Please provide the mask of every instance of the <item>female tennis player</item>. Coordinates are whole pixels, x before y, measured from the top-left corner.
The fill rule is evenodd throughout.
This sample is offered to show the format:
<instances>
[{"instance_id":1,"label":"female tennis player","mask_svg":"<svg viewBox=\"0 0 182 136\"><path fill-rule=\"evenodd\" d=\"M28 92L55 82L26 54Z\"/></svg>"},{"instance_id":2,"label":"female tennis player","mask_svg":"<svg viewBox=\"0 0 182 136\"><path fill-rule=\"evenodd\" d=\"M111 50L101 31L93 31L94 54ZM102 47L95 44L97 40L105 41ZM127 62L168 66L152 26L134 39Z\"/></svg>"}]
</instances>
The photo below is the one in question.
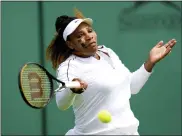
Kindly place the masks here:
<instances>
[{"instance_id":1,"label":"female tennis player","mask_svg":"<svg viewBox=\"0 0 182 136\"><path fill-rule=\"evenodd\" d=\"M165 57L176 43L175 39L170 40L165 44L161 41L154 46L150 51L149 56L139 69L134 72L130 72L128 68L123 63L115 52L110 48L104 45L97 45L97 35L92 26L93 20L89 18L79 17L72 17L64 15L57 18L55 25L57 34L48 47L46 52L47 58L51 60L53 67L57 72L57 78L66 82L76 80L80 82L82 89L64 89L56 94L56 101L57 105L60 110L66 110L72 105L75 116L75 126L66 133L66 135L134 135L138 135L138 130L139 122L133 113L130 107L130 96L139 92L146 82L152 73L152 70L155 64ZM101 123L97 117L98 112L103 109L109 111L112 116L112 121L109 123Z\"/></svg>"}]
</instances>

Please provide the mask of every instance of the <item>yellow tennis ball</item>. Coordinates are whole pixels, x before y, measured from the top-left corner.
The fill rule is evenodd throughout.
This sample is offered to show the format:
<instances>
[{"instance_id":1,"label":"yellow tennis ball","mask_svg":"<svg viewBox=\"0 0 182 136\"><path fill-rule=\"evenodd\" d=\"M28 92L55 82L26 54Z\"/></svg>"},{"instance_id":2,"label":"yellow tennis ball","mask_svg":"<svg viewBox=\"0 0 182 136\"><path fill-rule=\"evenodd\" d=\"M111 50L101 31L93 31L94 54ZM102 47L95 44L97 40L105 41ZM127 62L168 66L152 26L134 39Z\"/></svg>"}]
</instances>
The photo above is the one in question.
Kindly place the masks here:
<instances>
[{"instance_id":1,"label":"yellow tennis ball","mask_svg":"<svg viewBox=\"0 0 182 136\"><path fill-rule=\"evenodd\" d=\"M110 122L112 118L110 113L106 110L101 110L98 114L98 116L99 120L103 123L109 123Z\"/></svg>"}]
</instances>

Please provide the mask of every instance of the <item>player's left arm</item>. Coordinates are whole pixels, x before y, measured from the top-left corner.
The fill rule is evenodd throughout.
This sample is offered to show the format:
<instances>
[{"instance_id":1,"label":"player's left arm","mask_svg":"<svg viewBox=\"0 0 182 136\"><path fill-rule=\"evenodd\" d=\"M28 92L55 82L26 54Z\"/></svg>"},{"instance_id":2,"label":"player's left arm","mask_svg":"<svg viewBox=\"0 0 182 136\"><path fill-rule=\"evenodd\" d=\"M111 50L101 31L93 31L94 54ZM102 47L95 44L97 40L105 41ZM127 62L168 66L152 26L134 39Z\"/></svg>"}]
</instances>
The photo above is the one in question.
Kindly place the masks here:
<instances>
[{"instance_id":1,"label":"player's left arm","mask_svg":"<svg viewBox=\"0 0 182 136\"><path fill-rule=\"evenodd\" d=\"M137 94L145 84L149 78L152 73L154 67L156 63L163 59L163 58L169 54L176 43L176 41L177 40L173 39L169 41L164 45L163 46L163 41L160 42L154 46L151 50L149 54L149 56L147 60L140 68L133 72L130 72L128 68L124 65L116 54L110 48L109 50L112 55L113 56L115 61L117 61L117 63L124 72L126 74L127 72L130 76L130 86L131 94Z\"/></svg>"},{"instance_id":2,"label":"player's left arm","mask_svg":"<svg viewBox=\"0 0 182 136\"><path fill-rule=\"evenodd\" d=\"M152 72L154 67L156 64L157 63L164 58L169 54L176 43L176 41L175 39L171 39L173 40L169 40L165 45L163 45L163 41L161 41L152 48L149 54L149 56L146 62L136 71L131 74L131 86L130 84L131 89L131 93L134 94L138 93L140 90L144 85L148 79Z\"/></svg>"}]
</instances>

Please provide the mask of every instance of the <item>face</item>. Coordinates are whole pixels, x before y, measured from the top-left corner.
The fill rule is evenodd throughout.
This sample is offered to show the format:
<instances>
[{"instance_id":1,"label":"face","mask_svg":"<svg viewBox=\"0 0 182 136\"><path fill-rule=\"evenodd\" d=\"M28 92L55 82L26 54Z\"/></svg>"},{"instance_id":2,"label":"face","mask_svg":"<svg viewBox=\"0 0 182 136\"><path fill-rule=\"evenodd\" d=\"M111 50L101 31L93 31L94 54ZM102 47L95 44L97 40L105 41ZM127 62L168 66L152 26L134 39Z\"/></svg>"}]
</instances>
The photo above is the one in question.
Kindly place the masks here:
<instances>
[{"instance_id":1,"label":"face","mask_svg":"<svg viewBox=\"0 0 182 136\"><path fill-rule=\"evenodd\" d=\"M95 32L92 28L92 27L85 23L81 23L77 29L69 36L69 41L67 41L67 43L68 47L75 50L73 53L81 56L86 56L84 57L95 55L95 54L97 50L97 36Z\"/></svg>"}]
</instances>

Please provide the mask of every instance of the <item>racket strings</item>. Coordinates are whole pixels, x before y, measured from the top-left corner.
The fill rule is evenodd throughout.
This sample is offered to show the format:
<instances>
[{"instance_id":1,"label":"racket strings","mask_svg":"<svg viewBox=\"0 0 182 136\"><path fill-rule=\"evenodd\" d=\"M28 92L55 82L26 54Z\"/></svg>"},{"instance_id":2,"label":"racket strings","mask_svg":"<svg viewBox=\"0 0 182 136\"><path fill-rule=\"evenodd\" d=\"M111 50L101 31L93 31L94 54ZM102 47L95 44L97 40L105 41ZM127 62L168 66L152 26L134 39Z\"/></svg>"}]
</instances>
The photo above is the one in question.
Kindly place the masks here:
<instances>
[{"instance_id":1,"label":"racket strings","mask_svg":"<svg viewBox=\"0 0 182 136\"><path fill-rule=\"evenodd\" d=\"M47 104L50 99L51 91L51 83L49 78L44 70L38 66L34 64L27 64L29 65L25 65L21 72L21 85L23 93L25 98L31 106L38 107L38 108L43 107Z\"/></svg>"}]
</instances>

